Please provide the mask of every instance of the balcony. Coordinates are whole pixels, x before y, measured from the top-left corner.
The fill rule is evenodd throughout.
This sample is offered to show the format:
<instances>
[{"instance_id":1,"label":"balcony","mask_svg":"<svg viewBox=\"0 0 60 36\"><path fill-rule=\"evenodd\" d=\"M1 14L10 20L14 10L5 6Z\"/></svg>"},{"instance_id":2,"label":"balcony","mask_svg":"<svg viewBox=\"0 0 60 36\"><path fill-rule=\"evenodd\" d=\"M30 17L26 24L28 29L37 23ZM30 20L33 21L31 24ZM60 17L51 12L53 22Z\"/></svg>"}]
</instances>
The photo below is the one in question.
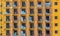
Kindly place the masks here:
<instances>
[{"instance_id":1,"label":"balcony","mask_svg":"<svg viewBox=\"0 0 60 36\"><path fill-rule=\"evenodd\" d=\"M46 7L50 7L51 5L51 3L49 2L47 2L45 3Z\"/></svg>"}]
</instances>

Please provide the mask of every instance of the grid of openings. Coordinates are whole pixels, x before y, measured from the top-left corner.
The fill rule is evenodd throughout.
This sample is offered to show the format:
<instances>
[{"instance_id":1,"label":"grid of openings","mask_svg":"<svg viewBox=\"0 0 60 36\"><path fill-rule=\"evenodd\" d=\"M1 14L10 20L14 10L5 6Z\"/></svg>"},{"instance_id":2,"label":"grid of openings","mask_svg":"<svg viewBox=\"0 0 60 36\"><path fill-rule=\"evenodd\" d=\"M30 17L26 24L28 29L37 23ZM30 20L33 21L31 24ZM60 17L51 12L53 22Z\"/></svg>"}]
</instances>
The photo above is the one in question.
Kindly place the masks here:
<instances>
[{"instance_id":1,"label":"grid of openings","mask_svg":"<svg viewBox=\"0 0 60 36\"><path fill-rule=\"evenodd\" d=\"M35 36L36 35L36 36L43 36L44 33L43 33L44 30L43 30L43 28L47 30L45 30L46 32L45 33L46 33L46 36L50 36L50 30L49 29L50 29L50 19L51 18L50 15L47 14L50 14L51 12L50 12L50 9L47 9L47 7L50 8L51 5L51 2L49 1L48 2L45 2L45 6L44 6L44 4L41 3L44 3L43 1L41 2L41 1L38 1L36 0L37 1L29 0L29 2L27 0L14 0L12 3L11 1L6 1L6 12L5 11L6 27L7 29L6 29L6 36L11 36L12 35L12 36L29 36L28 34L29 32L30 36ZM43 6L43 7L46 7L46 9L44 9L45 11L44 11L45 13L43 13L43 8L41 8ZM14 30L7 30L10 29L10 28ZM13 35L10 33L13 32ZM46 14L46 16L42 14ZM45 22L45 24L42 23ZM46 26L46 27L43 27L43 26ZM35 2L37 3L35 4ZM28 3L30 4L28 5ZM11 9L10 7L12 7ZM57 11L56 9L55 11ZM55 17L57 19L57 17ZM35 31L34 29L36 29ZM10 32L10 31L12 31ZM57 3L56 3L57 4ZM44 19L45 18L45 19ZM43 19L44 19L44 20ZM44 21L45 20L45 21ZM37 29L36 28L37 28ZM28 31L28 32L27 32ZM37 32L36 31L37 31ZM36 34L37 33L37 34ZM19 35L20 34L20 35Z\"/></svg>"}]
</instances>

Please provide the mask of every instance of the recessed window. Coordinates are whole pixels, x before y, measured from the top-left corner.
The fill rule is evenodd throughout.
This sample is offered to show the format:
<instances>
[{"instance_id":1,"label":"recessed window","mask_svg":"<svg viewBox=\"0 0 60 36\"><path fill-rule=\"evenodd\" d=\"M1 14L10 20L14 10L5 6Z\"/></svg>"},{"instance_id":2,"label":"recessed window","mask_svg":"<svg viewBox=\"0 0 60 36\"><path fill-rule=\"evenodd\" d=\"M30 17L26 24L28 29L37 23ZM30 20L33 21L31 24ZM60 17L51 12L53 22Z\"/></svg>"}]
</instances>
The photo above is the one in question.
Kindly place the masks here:
<instances>
[{"instance_id":1,"label":"recessed window","mask_svg":"<svg viewBox=\"0 0 60 36\"><path fill-rule=\"evenodd\" d=\"M30 2L30 6L34 6L34 2Z\"/></svg>"},{"instance_id":2,"label":"recessed window","mask_svg":"<svg viewBox=\"0 0 60 36\"><path fill-rule=\"evenodd\" d=\"M22 2L22 6L25 7L26 5L26 3L24 2Z\"/></svg>"},{"instance_id":3,"label":"recessed window","mask_svg":"<svg viewBox=\"0 0 60 36\"><path fill-rule=\"evenodd\" d=\"M26 28L26 24L24 23L21 24L21 29L25 29Z\"/></svg>"},{"instance_id":4,"label":"recessed window","mask_svg":"<svg viewBox=\"0 0 60 36\"><path fill-rule=\"evenodd\" d=\"M47 2L45 3L46 7L48 7L52 4L49 2Z\"/></svg>"},{"instance_id":5,"label":"recessed window","mask_svg":"<svg viewBox=\"0 0 60 36\"><path fill-rule=\"evenodd\" d=\"M58 9L55 9L55 12L58 12Z\"/></svg>"},{"instance_id":6,"label":"recessed window","mask_svg":"<svg viewBox=\"0 0 60 36\"><path fill-rule=\"evenodd\" d=\"M18 6L17 5L17 1L14 2L14 7Z\"/></svg>"},{"instance_id":7,"label":"recessed window","mask_svg":"<svg viewBox=\"0 0 60 36\"><path fill-rule=\"evenodd\" d=\"M30 22L34 21L34 16L30 16L29 18Z\"/></svg>"},{"instance_id":8,"label":"recessed window","mask_svg":"<svg viewBox=\"0 0 60 36\"><path fill-rule=\"evenodd\" d=\"M58 5L58 2L55 2L54 5Z\"/></svg>"},{"instance_id":9,"label":"recessed window","mask_svg":"<svg viewBox=\"0 0 60 36\"><path fill-rule=\"evenodd\" d=\"M26 9L22 9L21 12L21 14L26 14Z\"/></svg>"},{"instance_id":10,"label":"recessed window","mask_svg":"<svg viewBox=\"0 0 60 36\"><path fill-rule=\"evenodd\" d=\"M49 14L50 13L50 9L46 9L46 13Z\"/></svg>"},{"instance_id":11,"label":"recessed window","mask_svg":"<svg viewBox=\"0 0 60 36\"><path fill-rule=\"evenodd\" d=\"M46 21L49 21L50 20L50 16L46 16Z\"/></svg>"},{"instance_id":12,"label":"recessed window","mask_svg":"<svg viewBox=\"0 0 60 36\"><path fill-rule=\"evenodd\" d=\"M42 16L38 16L38 21L42 21Z\"/></svg>"},{"instance_id":13,"label":"recessed window","mask_svg":"<svg viewBox=\"0 0 60 36\"><path fill-rule=\"evenodd\" d=\"M10 28L10 24L8 23L6 23L6 28Z\"/></svg>"},{"instance_id":14,"label":"recessed window","mask_svg":"<svg viewBox=\"0 0 60 36\"><path fill-rule=\"evenodd\" d=\"M7 22L10 21L10 16L6 16L6 20Z\"/></svg>"},{"instance_id":15,"label":"recessed window","mask_svg":"<svg viewBox=\"0 0 60 36\"><path fill-rule=\"evenodd\" d=\"M22 22L25 21L26 21L26 17L25 16L21 16L21 18L20 18Z\"/></svg>"},{"instance_id":16,"label":"recessed window","mask_svg":"<svg viewBox=\"0 0 60 36\"><path fill-rule=\"evenodd\" d=\"M9 14L10 12L10 10L8 9L6 9L6 14Z\"/></svg>"},{"instance_id":17,"label":"recessed window","mask_svg":"<svg viewBox=\"0 0 60 36\"><path fill-rule=\"evenodd\" d=\"M9 2L6 2L6 7L11 5L10 4Z\"/></svg>"},{"instance_id":18,"label":"recessed window","mask_svg":"<svg viewBox=\"0 0 60 36\"><path fill-rule=\"evenodd\" d=\"M38 14L41 14L42 13L42 9L38 9Z\"/></svg>"},{"instance_id":19,"label":"recessed window","mask_svg":"<svg viewBox=\"0 0 60 36\"><path fill-rule=\"evenodd\" d=\"M30 14L34 14L34 9L30 9Z\"/></svg>"},{"instance_id":20,"label":"recessed window","mask_svg":"<svg viewBox=\"0 0 60 36\"><path fill-rule=\"evenodd\" d=\"M10 30L6 30L6 36L10 36Z\"/></svg>"},{"instance_id":21,"label":"recessed window","mask_svg":"<svg viewBox=\"0 0 60 36\"><path fill-rule=\"evenodd\" d=\"M26 36L26 30L21 30L21 36Z\"/></svg>"},{"instance_id":22,"label":"recessed window","mask_svg":"<svg viewBox=\"0 0 60 36\"><path fill-rule=\"evenodd\" d=\"M55 19L58 19L58 16L55 16Z\"/></svg>"},{"instance_id":23,"label":"recessed window","mask_svg":"<svg viewBox=\"0 0 60 36\"><path fill-rule=\"evenodd\" d=\"M30 36L34 36L34 30L30 30Z\"/></svg>"},{"instance_id":24,"label":"recessed window","mask_svg":"<svg viewBox=\"0 0 60 36\"><path fill-rule=\"evenodd\" d=\"M38 30L38 36L42 36L42 30Z\"/></svg>"},{"instance_id":25,"label":"recessed window","mask_svg":"<svg viewBox=\"0 0 60 36\"><path fill-rule=\"evenodd\" d=\"M46 28L50 28L50 24L48 23L46 23Z\"/></svg>"},{"instance_id":26,"label":"recessed window","mask_svg":"<svg viewBox=\"0 0 60 36\"><path fill-rule=\"evenodd\" d=\"M30 23L30 28L34 28L34 23Z\"/></svg>"},{"instance_id":27,"label":"recessed window","mask_svg":"<svg viewBox=\"0 0 60 36\"><path fill-rule=\"evenodd\" d=\"M17 23L14 23L14 28L17 28L18 27Z\"/></svg>"},{"instance_id":28,"label":"recessed window","mask_svg":"<svg viewBox=\"0 0 60 36\"><path fill-rule=\"evenodd\" d=\"M18 17L17 19L17 16L14 16L14 21L17 21Z\"/></svg>"},{"instance_id":29,"label":"recessed window","mask_svg":"<svg viewBox=\"0 0 60 36\"><path fill-rule=\"evenodd\" d=\"M36 6L41 7L41 2L38 2L38 5Z\"/></svg>"},{"instance_id":30,"label":"recessed window","mask_svg":"<svg viewBox=\"0 0 60 36\"><path fill-rule=\"evenodd\" d=\"M14 30L14 34L12 35L17 36L18 36L18 31L16 30Z\"/></svg>"},{"instance_id":31,"label":"recessed window","mask_svg":"<svg viewBox=\"0 0 60 36\"><path fill-rule=\"evenodd\" d=\"M55 30L55 34L59 33L57 32L59 31Z\"/></svg>"},{"instance_id":32,"label":"recessed window","mask_svg":"<svg viewBox=\"0 0 60 36\"><path fill-rule=\"evenodd\" d=\"M17 14L18 13L17 9L14 9L14 14Z\"/></svg>"},{"instance_id":33,"label":"recessed window","mask_svg":"<svg viewBox=\"0 0 60 36\"><path fill-rule=\"evenodd\" d=\"M46 35L49 35L50 34L50 30L46 30Z\"/></svg>"},{"instance_id":34,"label":"recessed window","mask_svg":"<svg viewBox=\"0 0 60 36\"><path fill-rule=\"evenodd\" d=\"M42 28L42 23L38 23L38 28Z\"/></svg>"},{"instance_id":35,"label":"recessed window","mask_svg":"<svg viewBox=\"0 0 60 36\"><path fill-rule=\"evenodd\" d=\"M55 23L55 26L58 26L58 23Z\"/></svg>"}]
</instances>

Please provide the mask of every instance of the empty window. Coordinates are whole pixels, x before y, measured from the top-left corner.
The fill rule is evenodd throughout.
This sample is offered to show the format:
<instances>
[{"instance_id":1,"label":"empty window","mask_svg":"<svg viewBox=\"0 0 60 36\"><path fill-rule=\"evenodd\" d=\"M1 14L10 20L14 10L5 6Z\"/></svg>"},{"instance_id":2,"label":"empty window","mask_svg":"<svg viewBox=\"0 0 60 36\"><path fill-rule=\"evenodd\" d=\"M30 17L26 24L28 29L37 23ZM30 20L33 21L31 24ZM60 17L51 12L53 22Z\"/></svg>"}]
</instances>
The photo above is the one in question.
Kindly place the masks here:
<instances>
[{"instance_id":1,"label":"empty window","mask_svg":"<svg viewBox=\"0 0 60 36\"><path fill-rule=\"evenodd\" d=\"M34 2L30 2L30 6L34 6Z\"/></svg>"},{"instance_id":2,"label":"empty window","mask_svg":"<svg viewBox=\"0 0 60 36\"><path fill-rule=\"evenodd\" d=\"M17 9L14 9L14 14L17 14L18 13Z\"/></svg>"},{"instance_id":3,"label":"empty window","mask_svg":"<svg viewBox=\"0 0 60 36\"><path fill-rule=\"evenodd\" d=\"M21 14L26 14L26 9L22 9L21 12Z\"/></svg>"},{"instance_id":4,"label":"empty window","mask_svg":"<svg viewBox=\"0 0 60 36\"><path fill-rule=\"evenodd\" d=\"M15 0L14 5L15 8L17 6L17 2Z\"/></svg>"},{"instance_id":5,"label":"empty window","mask_svg":"<svg viewBox=\"0 0 60 36\"><path fill-rule=\"evenodd\" d=\"M9 2L6 2L6 7L11 5L10 4Z\"/></svg>"},{"instance_id":6,"label":"empty window","mask_svg":"<svg viewBox=\"0 0 60 36\"><path fill-rule=\"evenodd\" d=\"M17 30L14 30L14 36L18 36L18 34Z\"/></svg>"},{"instance_id":7,"label":"empty window","mask_svg":"<svg viewBox=\"0 0 60 36\"><path fill-rule=\"evenodd\" d=\"M42 30L38 30L38 36L42 36Z\"/></svg>"},{"instance_id":8,"label":"empty window","mask_svg":"<svg viewBox=\"0 0 60 36\"><path fill-rule=\"evenodd\" d=\"M18 27L17 23L14 23L14 28L17 28Z\"/></svg>"},{"instance_id":9,"label":"empty window","mask_svg":"<svg viewBox=\"0 0 60 36\"><path fill-rule=\"evenodd\" d=\"M30 16L29 18L30 22L33 21L34 21L34 16Z\"/></svg>"},{"instance_id":10,"label":"empty window","mask_svg":"<svg viewBox=\"0 0 60 36\"><path fill-rule=\"evenodd\" d=\"M55 2L54 5L58 5L58 2Z\"/></svg>"},{"instance_id":11,"label":"empty window","mask_svg":"<svg viewBox=\"0 0 60 36\"><path fill-rule=\"evenodd\" d=\"M50 13L50 9L46 9L46 13Z\"/></svg>"},{"instance_id":12,"label":"empty window","mask_svg":"<svg viewBox=\"0 0 60 36\"><path fill-rule=\"evenodd\" d=\"M55 23L55 26L58 26L58 23Z\"/></svg>"},{"instance_id":13,"label":"empty window","mask_svg":"<svg viewBox=\"0 0 60 36\"><path fill-rule=\"evenodd\" d=\"M10 16L6 16L6 21L10 21Z\"/></svg>"},{"instance_id":14,"label":"empty window","mask_svg":"<svg viewBox=\"0 0 60 36\"><path fill-rule=\"evenodd\" d=\"M42 13L42 9L38 9L38 14Z\"/></svg>"},{"instance_id":15,"label":"empty window","mask_svg":"<svg viewBox=\"0 0 60 36\"><path fill-rule=\"evenodd\" d=\"M26 5L26 3L24 2L22 2L22 6L25 7Z\"/></svg>"},{"instance_id":16,"label":"empty window","mask_svg":"<svg viewBox=\"0 0 60 36\"><path fill-rule=\"evenodd\" d=\"M25 16L21 16L21 21L26 21L26 17Z\"/></svg>"},{"instance_id":17,"label":"empty window","mask_svg":"<svg viewBox=\"0 0 60 36\"><path fill-rule=\"evenodd\" d=\"M34 30L30 30L30 36L34 36Z\"/></svg>"},{"instance_id":18,"label":"empty window","mask_svg":"<svg viewBox=\"0 0 60 36\"><path fill-rule=\"evenodd\" d=\"M42 28L42 23L38 23L38 28Z\"/></svg>"},{"instance_id":19,"label":"empty window","mask_svg":"<svg viewBox=\"0 0 60 36\"><path fill-rule=\"evenodd\" d=\"M6 28L10 28L10 24L8 23L6 23Z\"/></svg>"},{"instance_id":20,"label":"empty window","mask_svg":"<svg viewBox=\"0 0 60 36\"><path fill-rule=\"evenodd\" d=\"M21 30L21 36L26 36L26 31L25 30Z\"/></svg>"},{"instance_id":21,"label":"empty window","mask_svg":"<svg viewBox=\"0 0 60 36\"><path fill-rule=\"evenodd\" d=\"M26 24L24 23L22 23L21 26L22 29L25 29L26 28Z\"/></svg>"},{"instance_id":22,"label":"empty window","mask_svg":"<svg viewBox=\"0 0 60 36\"><path fill-rule=\"evenodd\" d=\"M10 12L10 10L8 9L6 9L6 14L9 14Z\"/></svg>"},{"instance_id":23,"label":"empty window","mask_svg":"<svg viewBox=\"0 0 60 36\"><path fill-rule=\"evenodd\" d=\"M57 32L59 31L55 30L55 34L59 33Z\"/></svg>"},{"instance_id":24,"label":"empty window","mask_svg":"<svg viewBox=\"0 0 60 36\"><path fill-rule=\"evenodd\" d=\"M55 19L58 19L58 16L55 16Z\"/></svg>"},{"instance_id":25,"label":"empty window","mask_svg":"<svg viewBox=\"0 0 60 36\"><path fill-rule=\"evenodd\" d=\"M48 23L46 23L46 28L50 28L50 24Z\"/></svg>"},{"instance_id":26,"label":"empty window","mask_svg":"<svg viewBox=\"0 0 60 36\"><path fill-rule=\"evenodd\" d=\"M38 21L42 21L42 16L38 16Z\"/></svg>"},{"instance_id":27,"label":"empty window","mask_svg":"<svg viewBox=\"0 0 60 36\"><path fill-rule=\"evenodd\" d=\"M55 9L55 12L58 12L58 9Z\"/></svg>"},{"instance_id":28,"label":"empty window","mask_svg":"<svg viewBox=\"0 0 60 36\"><path fill-rule=\"evenodd\" d=\"M34 9L30 9L30 14L34 14Z\"/></svg>"},{"instance_id":29,"label":"empty window","mask_svg":"<svg viewBox=\"0 0 60 36\"><path fill-rule=\"evenodd\" d=\"M34 23L30 23L30 28L34 28Z\"/></svg>"},{"instance_id":30,"label":"empty window","mask_svg":"<svg viewBox=\"0 0 60 36\"><path fill-rule=\"evenodd\" d=\"M6 30L6 36L10 36L10 30Z\"/></svg>"}]
</instances>

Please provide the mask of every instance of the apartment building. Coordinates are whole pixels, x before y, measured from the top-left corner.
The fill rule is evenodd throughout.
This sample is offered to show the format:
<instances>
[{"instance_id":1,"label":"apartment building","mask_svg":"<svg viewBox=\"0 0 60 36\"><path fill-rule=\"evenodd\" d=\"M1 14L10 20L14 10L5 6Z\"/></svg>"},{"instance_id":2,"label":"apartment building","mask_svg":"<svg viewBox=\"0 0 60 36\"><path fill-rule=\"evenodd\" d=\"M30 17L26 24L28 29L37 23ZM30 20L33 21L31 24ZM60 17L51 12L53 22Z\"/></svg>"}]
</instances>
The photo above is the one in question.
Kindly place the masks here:
<instances>
[{"instance_id":1,"label":"apartment building","mask_svg":"<svg viewBox=\"0 0 60 36\"><path fill-rule=\"evenodd\" d=\"M60 0L0 0L0 36L60 36Z\"/></svg>"}]
</instances>

